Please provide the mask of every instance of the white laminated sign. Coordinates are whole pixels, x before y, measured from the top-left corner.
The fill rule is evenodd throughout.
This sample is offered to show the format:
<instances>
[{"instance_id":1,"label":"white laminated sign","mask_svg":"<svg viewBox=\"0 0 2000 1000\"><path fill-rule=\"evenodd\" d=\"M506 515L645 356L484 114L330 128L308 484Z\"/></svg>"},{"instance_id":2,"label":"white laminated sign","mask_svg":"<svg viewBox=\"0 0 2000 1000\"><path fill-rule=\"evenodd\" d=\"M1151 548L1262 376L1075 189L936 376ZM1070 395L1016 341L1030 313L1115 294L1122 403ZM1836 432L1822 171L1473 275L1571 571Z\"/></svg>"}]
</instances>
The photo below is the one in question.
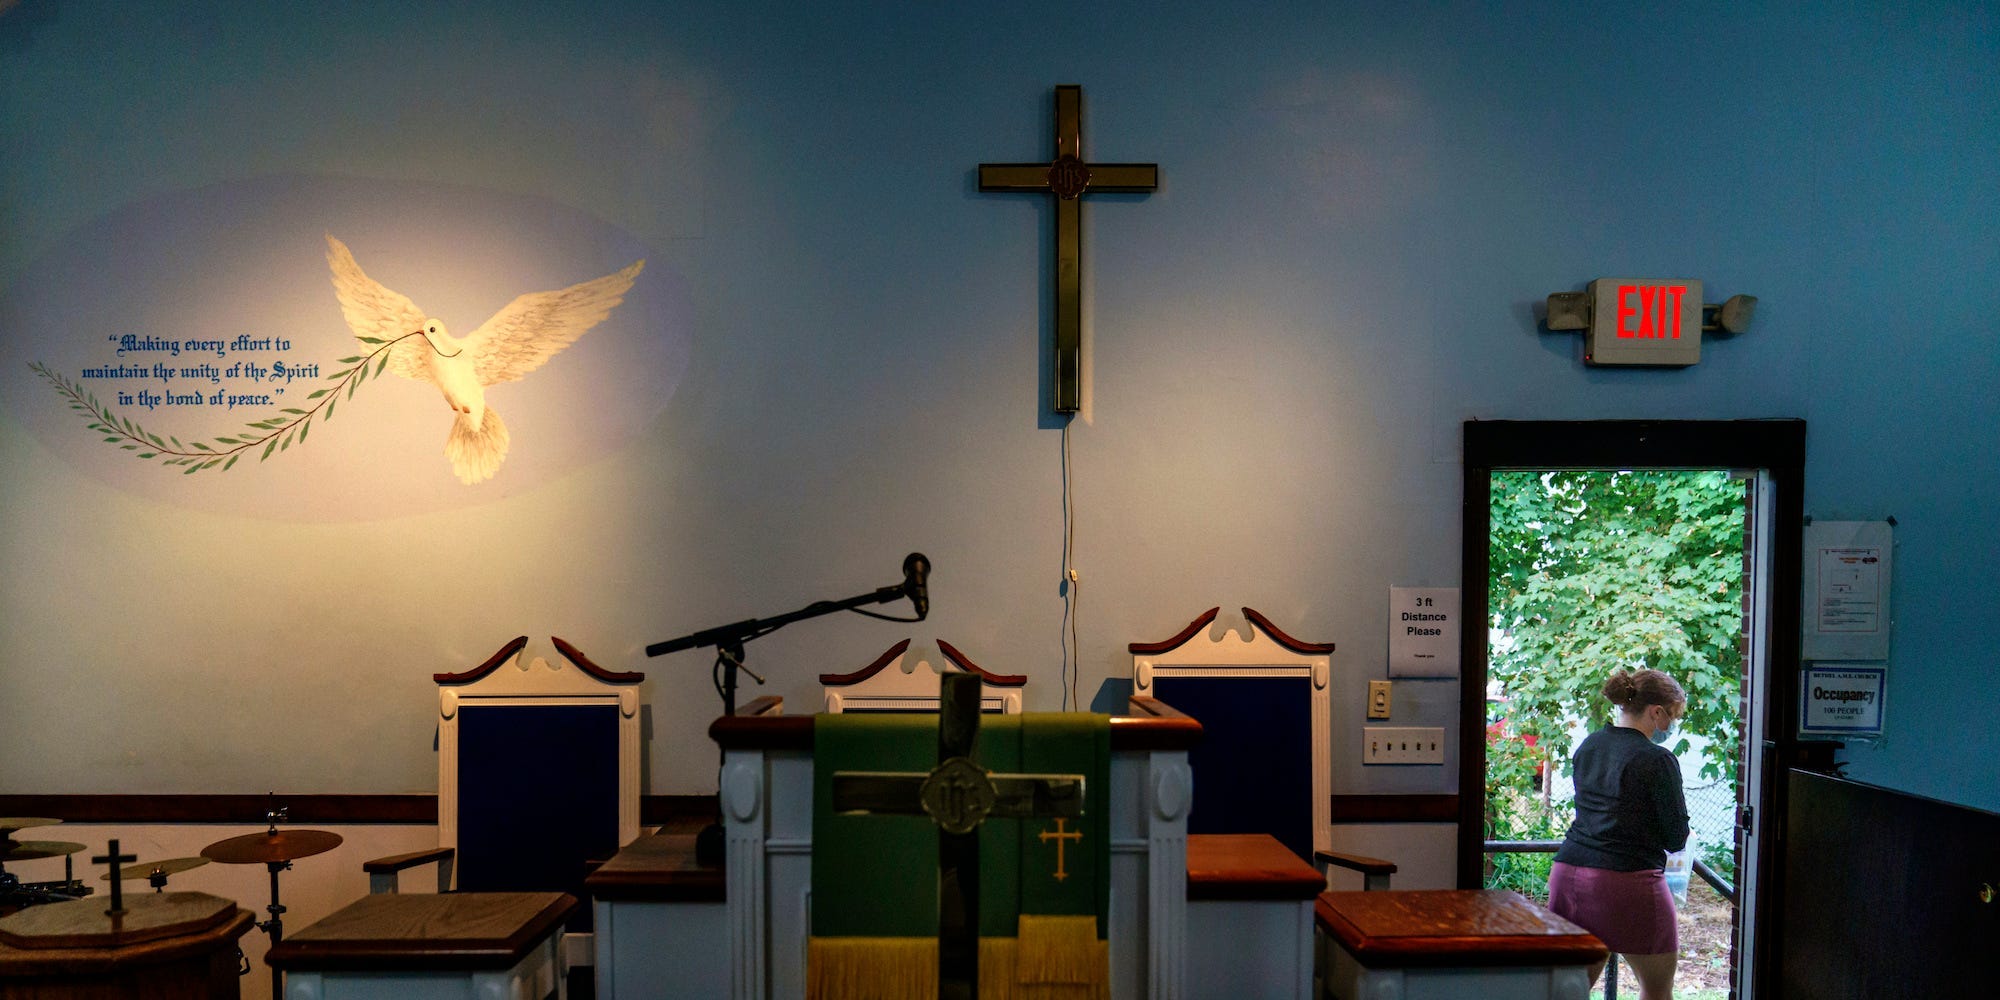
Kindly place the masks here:
<instances>
[{"instance_id":1,"label":"white laminated sign","mask_svg":"<svg viewBox=\"0 0 2000 1000\"><path fill-rule=\"evenodd\" d=\"M1888 659L1891 632L1890 597L1893 545L1892 526L1886 522L1814 522L1804 528L1806 603L1802 655L1807 660L1865 661Z\"/></svg>"},{"instance_id":2,"label":"white laminated sign","mask_svg":"<svg viewBox=\"0 0 2000 1000\"><path fill-rule=\"evenodd\" d=\"M1460 593L1458 588L1420 588L1391 586L1390 594L1388 673L1390 677L1456 678L1459 674L1460 640Z\"/></svg>"},{"instance_id":3,"label":"white laminated sign","mask_svg":"<svg viewBox=\"0 0 2000 1000\"><path fill-rule=\"evenodd\" d=\"M1885 669L1877 667L1830 666L1816 665L1805 669L1801 687L1800 735L1855 736L1881 736Z\"/></svg>"}]
</instances>

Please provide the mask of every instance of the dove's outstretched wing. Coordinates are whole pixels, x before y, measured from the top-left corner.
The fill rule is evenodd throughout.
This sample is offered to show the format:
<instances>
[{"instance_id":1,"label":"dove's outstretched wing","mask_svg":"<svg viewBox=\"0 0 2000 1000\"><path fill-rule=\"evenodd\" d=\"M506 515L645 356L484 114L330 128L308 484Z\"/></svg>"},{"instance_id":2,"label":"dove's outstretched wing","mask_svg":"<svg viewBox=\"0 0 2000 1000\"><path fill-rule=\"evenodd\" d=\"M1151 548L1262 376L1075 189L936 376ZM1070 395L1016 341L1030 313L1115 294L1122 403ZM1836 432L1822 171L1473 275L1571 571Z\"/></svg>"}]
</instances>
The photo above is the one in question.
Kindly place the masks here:
<instances>
[{"instance_id":1,"label":"dove's outstretched wing","mask_svg":"<svg viewBox=\"0 0 2000 1000\"><path fill-rule=\"evenodd\" d=\"M343 242L328 233L327 259L332 273L332 279L346 321L357 337L371 337L387 343L421 329L427 315L408 298L383 286L366 275ZM405 378L428 382L435 382L427 355L431 348L423 337L401 340L390 352L388 369ZM371 350L377 345L363 344Z\"/></svg>"},{"instance_id":2,"label":"dove's outstretched wing","mask_svg":"<svg viewBox=\"0 0 2000 1000\"><path fill-rule=\"evenodd\" d=\"M531 372L605 318L620 303L644 265L643 258L615 273L559 290L521 295L487 321L467 339L467 349L472 352L476 375L481 386L516 380Z\"/></svg>"}]
</instances>

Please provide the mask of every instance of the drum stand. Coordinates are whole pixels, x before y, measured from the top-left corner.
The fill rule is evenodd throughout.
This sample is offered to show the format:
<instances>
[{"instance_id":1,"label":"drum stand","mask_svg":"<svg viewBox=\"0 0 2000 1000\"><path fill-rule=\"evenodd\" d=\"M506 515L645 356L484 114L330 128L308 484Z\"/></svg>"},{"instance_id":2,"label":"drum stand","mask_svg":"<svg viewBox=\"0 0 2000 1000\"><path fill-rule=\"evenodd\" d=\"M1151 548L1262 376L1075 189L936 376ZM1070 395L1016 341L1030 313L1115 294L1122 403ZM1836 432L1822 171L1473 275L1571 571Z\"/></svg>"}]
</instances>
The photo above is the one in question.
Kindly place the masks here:
<instances>
[{"instance_id":1,"label":"drum stand","mask_svg":"<svg viewBox=\"0 0 2000 1000\"><path fill-rule=\"evenodd\" d=\"M288 820L288 807L277 807L267 811L268 830L261 834L250 834L210 844L201 851L203 857L226 864L265 863L270 876L271 902L266 908L271 918L253 924L268 935L273 948L281 943L283 934L282 914L287 910L280 902L280 873L292 867L293 860L329 851L343 842L339 834L314 830L278 830L278 823ZM282 971L276 968L271 968L273 1000L282 1000Z\"/></svg>"},{"instance_id":2,"label":"drum stand","mask_svg":"<svg viewBox=\"0 0 2000 1000\"><path fill-rule=\"evenodd\" d=\"M271 947L275 948L281 941L283 932L282 915L287 909L280 902L280 873L292 867L291 860L275 861L266 862L270 880L271 902L266 908L271 915L268 920L255 923L255 927L267 933ZM273 1000L283 1000L281 970L271 967L272 991ZM275 824L271 830L275 834Z\"/></svg>"}]
</instances>

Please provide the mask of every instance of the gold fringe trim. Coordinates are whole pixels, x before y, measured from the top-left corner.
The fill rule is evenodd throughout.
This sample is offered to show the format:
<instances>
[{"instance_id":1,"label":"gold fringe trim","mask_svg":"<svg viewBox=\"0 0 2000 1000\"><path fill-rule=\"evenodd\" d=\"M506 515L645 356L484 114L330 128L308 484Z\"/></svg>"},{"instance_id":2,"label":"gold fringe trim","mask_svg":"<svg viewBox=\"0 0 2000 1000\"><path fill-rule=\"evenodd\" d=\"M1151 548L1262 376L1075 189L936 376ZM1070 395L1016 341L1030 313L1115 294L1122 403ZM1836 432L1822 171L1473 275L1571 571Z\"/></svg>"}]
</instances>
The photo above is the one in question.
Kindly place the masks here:
<instances>
[{"instance_id":1,"label":"gold fringe trim","mask_svg":"<svg viewBox=\"0 0 2000 1000\"><path fill-rule=\"evenodd\" d=\"M1095 938L1095 917L1040 917L1022 915L1019 939L984 937L980 939L979 994L982 1000L1108 1000L1108 944ZM934 1000L937 994L937 941L928 937L814 937L808 941L807 999L818 1000Z\"/></svg>"},{"instance_id":2,"label":"gold fringe trim","mask_svg":"<svg viewBox=\"0 0 2000 1000\"><path fill-rule=\"evenodd\" d=\"M1090 915L1068 916L1023 914L1018 918L1017 981L1022 984L1055 984L1088 985L1103 981L1107 976L1108 954L1107 943L1096 939L1096 918Z\"/></svg>"},{"instance_id":3,"label":"gold fringe trim","mask_svg":"<svg viewBox=\"0 0 2000 1000\"><path fill-rule=\"evenodd\" d=\"M892 937L816 937L809 939L807 997L811 1000L843 1000L847 998L874 997L884 1000L934 1000L937 992L937 959L935 939Z\"/></svg>"},{"instance_id":4,"label":"gold fringe trim","mask_svg":"<svg viewBox=\"0 0 2000 1000\"><path fill-rule=\"evenodd\" d=\"M982 937L980 941L979 964L979 997L983 1000L1016 1000L1019 996L1013 974L1016 965L1017 943L1015 938Z\"/></svg>"}]
</instances>

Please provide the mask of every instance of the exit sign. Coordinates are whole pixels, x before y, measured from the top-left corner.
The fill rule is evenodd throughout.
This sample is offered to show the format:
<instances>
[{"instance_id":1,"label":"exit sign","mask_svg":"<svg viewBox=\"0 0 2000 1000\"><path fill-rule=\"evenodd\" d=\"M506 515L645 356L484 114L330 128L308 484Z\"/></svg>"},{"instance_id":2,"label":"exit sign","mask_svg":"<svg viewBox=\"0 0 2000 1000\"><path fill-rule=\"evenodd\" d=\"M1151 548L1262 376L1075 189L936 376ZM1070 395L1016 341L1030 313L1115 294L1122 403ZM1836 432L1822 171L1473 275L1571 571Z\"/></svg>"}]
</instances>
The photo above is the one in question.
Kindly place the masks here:
<instances>
[{"instance_id":1,"label":"exit sign","mask_svg":"<svg viewBox=\"0 0 2000 1000\"><path fill-rule=\"evenodd\" d=\"M1591 282L1592 316L1585 343L1584 362L1595 365L1686 366L1699 362L1702 326L1702 284L1699 280L1599 278Z\"/></svg>"}]
</instances>

